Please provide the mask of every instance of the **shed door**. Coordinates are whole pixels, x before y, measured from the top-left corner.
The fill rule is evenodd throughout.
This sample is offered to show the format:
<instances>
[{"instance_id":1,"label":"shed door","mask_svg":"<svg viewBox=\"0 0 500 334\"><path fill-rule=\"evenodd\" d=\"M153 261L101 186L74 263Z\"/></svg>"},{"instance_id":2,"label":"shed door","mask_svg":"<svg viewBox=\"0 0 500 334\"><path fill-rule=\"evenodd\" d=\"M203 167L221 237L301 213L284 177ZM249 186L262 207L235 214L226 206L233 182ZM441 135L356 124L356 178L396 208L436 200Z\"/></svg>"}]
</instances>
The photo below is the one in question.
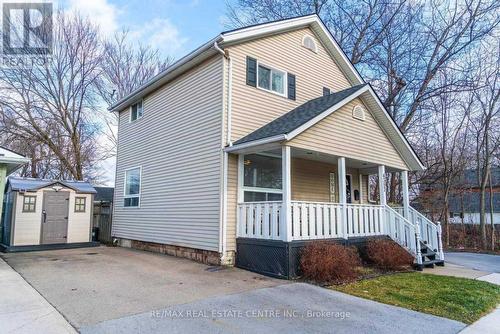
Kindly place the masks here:
<instances>
[{"instance_id":1,"label":"shed door","mask_svg":"<svg viewBox=\"0 0 500 334\"><path fill-rule=\"evenodd\" d=\"M56 192L48 191L44 193L42 217L42 234L41 243L44 244L67 243L68 220L69 208L69 192L65 191Z\"/></svg>"}]
</instances>

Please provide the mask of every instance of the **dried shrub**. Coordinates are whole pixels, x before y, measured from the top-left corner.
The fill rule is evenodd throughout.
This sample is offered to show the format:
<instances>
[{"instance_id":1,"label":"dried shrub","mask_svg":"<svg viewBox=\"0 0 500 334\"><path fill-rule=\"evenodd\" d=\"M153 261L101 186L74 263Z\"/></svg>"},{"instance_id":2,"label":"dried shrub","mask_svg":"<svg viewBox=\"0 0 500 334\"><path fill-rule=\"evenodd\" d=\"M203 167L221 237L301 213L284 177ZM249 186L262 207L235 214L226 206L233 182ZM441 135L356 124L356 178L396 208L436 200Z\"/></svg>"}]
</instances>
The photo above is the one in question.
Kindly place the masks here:
<instances>
[{"instance_id":1,"label":"dried shrub","mask_svg":"<svg viewBox=\"0 0 500 334\"><path fill-rule=\"evenodd\" d=\"M377 267L384 270L398 270L405 269L413 265L414 257L410 254L398 244L391 240L381 239L374 239L367 242L366 253L367 259Z\"/></svg>"},{"instance_id":2,"label":"dried shrub","mask_svg":"<svg viewBox=\"0 0 500 334\"><path fill-rule=\"evenodd\" d=\"M308 279L321 283L340 283L352 281L357 278L359 274L357 268L361 263L360 258L355 248L345 247L341 245L323 242L313 242L306 246L302 251L300 263L303 276Z\"/></svg>"}]
</instances>

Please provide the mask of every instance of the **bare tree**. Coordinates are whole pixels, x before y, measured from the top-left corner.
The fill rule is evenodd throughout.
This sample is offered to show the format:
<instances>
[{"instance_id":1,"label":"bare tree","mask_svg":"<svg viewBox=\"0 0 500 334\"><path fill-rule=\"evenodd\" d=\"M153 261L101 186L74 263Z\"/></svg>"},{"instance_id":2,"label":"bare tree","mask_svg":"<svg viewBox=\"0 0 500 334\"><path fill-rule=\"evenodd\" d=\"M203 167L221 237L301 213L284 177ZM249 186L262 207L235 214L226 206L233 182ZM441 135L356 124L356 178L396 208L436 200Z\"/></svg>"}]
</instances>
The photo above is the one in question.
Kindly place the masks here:
<instances>
[{"instance_id":1,"label":"bare tree","mask_svg":"<svg viewBox=\"0 0 500 334\"><path fill-rule=\"evenodd\" d=\"M140 45L137 47L133 46L129 40L127 30L116 34L110 39L105 41L104 46L104 55L101 63L102 75L98 81L96 86L104 103L110 106L115 102L130 93L137 88L165 69L173 62L173 58L169 57L163 59L158 49ZM107 157L116 154L117 136L116 137L117 119L117 114L111 114L106 110L102 110L101 117L105 124L106 128L105 134L108 141Z\"/></svg>"},{"instance_id":2,"label":"bare tree","mask_svg":"<svg viewBox=\"0 0 500 334\"><path fill-rule=\"evenodd\" d=\"M95 90L95 83L101 72L99 66L102 56L97 28L77 15L69 16L59 11L55 15L52 59L44 66L19 67L0 70L0 128L4 137L19 142L30 140L33 144L27 153L33 153L35 148L41 148L50 152L42 152L41 158L45 156L56 157L59 163L60 174L78 180L91 175L97 158L96 145L96 135L99 131L99 125L92 117L97 108L98 100ZM38 174L33 166L32 175ZM51 164L42 159L42 163Z\"/></svg>"},{"instance_id":3,"label":"bare tree","mask_svg":"<svg viewBox=\"0 0 500 334\"><path fill-rule=\"evenodd\" d=\"M487 247L486 224L486 190L491 173L491 167L494 158L500 148L500 100L500 45L496 45L493 50L488 42L482 48L478 50L476 56L479 60L476 74L477 80L473 94L473 99L471 103L476 110L472 116L473 131L475 138L476 169L477 173L478 185L480 189L480 221L481 237L483 248ZM497 56L490 57L491 53Z\"/></svg>"}]
</instances>

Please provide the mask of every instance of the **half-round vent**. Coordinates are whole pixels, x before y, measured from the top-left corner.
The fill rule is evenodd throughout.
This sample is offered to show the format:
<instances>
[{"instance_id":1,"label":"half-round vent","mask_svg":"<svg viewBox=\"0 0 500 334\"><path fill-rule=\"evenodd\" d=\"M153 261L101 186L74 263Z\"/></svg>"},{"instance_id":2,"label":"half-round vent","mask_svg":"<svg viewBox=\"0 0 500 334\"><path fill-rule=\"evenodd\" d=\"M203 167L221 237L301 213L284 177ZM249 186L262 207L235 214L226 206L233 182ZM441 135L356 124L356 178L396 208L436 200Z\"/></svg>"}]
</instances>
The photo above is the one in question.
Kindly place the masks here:
<instances>
[{"instance_id":1,"label":"half-round vent","mask_svg":"<svg viewBox=\"0 0 500 334\"><path fill-rule=\"evenodd\" d=\"M365 109L360 105L358 105L353 108L352 117L361 120L365 120Z\"/></svg>"},{"instance_id":2,"label":"half-round vent","mask_svg":"<svg viewBox=\"0 0 500 334\"><path fill-rule=\"evenodd\" d=\"M313 38L309 35L304 35L303 39L302 40L302 45L306 48L316 53L317 53L317 47L315 42Z\"/></svg>"}]
</instances>

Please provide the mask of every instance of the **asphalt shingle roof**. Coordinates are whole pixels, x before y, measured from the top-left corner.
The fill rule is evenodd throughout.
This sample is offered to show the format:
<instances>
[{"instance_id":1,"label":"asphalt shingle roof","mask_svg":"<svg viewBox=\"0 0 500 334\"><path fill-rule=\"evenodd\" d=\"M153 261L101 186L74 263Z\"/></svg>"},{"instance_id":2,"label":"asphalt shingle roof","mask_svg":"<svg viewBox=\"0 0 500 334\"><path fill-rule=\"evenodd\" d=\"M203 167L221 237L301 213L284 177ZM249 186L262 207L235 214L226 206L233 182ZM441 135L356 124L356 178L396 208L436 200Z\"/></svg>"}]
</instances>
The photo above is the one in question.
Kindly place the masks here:
<instances>
[{"instance_id":1,"label":"asphalt shingle roof","mask_svg":"<svg viewBox=\"0 0 500 334\"><path fill-rule=\"evenodd\" d=\"M283 115L235 142L235 145L289 133L306 123L341 101L355 93L367 84L361 84L335 93L310 100Z\"/></svg>"},{"instance_id":2,"label":"asphalt shingle roof","mask_svg":"<svg viewBox=\"0 0 500 334\"><path fill-rule=\"evenodd\" d=\"M90 183L81 181L52 180L46 179L25 178L15 177L9 177L8 182L13 190L21 190L30 191L35 190L49 186L55 183L59 183L75 190L81 193L97 193Z\"/></svg>"}]
</instances>

